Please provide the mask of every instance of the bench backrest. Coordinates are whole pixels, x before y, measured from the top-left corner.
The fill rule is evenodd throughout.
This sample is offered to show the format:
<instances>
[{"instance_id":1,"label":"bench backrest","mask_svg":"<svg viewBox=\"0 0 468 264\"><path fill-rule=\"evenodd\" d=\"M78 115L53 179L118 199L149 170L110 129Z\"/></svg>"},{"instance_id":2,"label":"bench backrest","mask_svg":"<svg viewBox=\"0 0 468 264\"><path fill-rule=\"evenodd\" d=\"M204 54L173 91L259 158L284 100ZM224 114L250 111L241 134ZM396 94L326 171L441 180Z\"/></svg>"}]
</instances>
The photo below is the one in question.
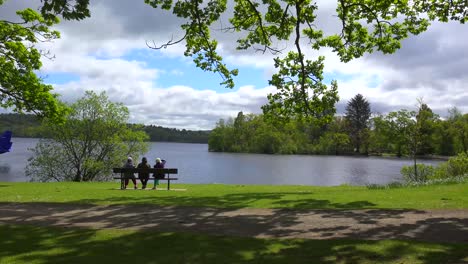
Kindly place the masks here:
<instances>
[{"instance_id":1,"label":"bench backrest","mask_svg":"<svg viewBox=\"0 0 468 264\"><path fill-rule=\"evenodd\" d=\"M178 169L176 168L113 168L113 173L123 173L127 172L134 173L141 173L139 172L146 173L162 173L167 174L165 173L172 174L176 174L178 173Z\"/></svg>"}]
</instances>

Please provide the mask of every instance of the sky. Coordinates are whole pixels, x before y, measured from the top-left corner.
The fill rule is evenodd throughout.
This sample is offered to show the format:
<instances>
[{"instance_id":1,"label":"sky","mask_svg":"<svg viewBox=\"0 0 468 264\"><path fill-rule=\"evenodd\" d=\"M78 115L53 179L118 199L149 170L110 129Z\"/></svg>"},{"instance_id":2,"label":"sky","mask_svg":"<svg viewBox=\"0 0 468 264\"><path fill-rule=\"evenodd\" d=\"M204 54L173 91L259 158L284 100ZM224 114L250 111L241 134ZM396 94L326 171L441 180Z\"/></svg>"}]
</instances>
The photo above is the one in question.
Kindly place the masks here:
<instances>
[{"instance_id":1,"label":"sky","mask_svg":"<svg viewBox=\"0 0 468 264\"><path fill-rule=\"evenodd\" d=\"M183 36L178 26L184 22L170 14L145 4L143 0L91 0L91 17L82 21L63 21L54 28L61 32L61 38L49 43L41 43L40 47L54 55L54 59L42 58L43 66L39 74L45 82L54 86L54 92L59 94L63 101L72 102L83 96L86 90L105 91L111 101L124 103L130 110L130 122L182 129L199 130L213 129L221 118L235 117L238 112L260 114L268 93L274 92L275 88L268 85L268 80L274 72L273 55L249 51L240 52L235 50L237 34L222 33L219 29L228 22L214 23L213 34L219 41L219 53L223 56L228 67L239 69L239 75L234 79L236 86L231 90L219 84L223 81L218 74L203 71L195 67L194 63L183 55L184 45L178 45L159 50L149 49L146 43L164 44L172 38L177 39ZM306 50L308 58L313 60L319 55L326 56L324 74L327 85L333 79L337 80L340 99L336 106L338 114L344 113L347 102L359 92L370 102L372 113L381 114L402 109L415 110L420 98L435 112L443 117L448 115L448 109L456 107L464 113L468 113L468 43L463 36L468 36L468 25L451 22L447 23L433 23L429 30L418 36L412 36L402 42L402 48L390 56L376 52L347 63L340 62L339 58L328 49L318 51ZM316 26L329 34L340 32L340 25L335 16L336 1L320 0ZM39 0L8 0L0 9L0 18L13 19L15 10L38 5ZM291 43L281 43L281 48L292 49Z\"/></svg>"}]
</instances>

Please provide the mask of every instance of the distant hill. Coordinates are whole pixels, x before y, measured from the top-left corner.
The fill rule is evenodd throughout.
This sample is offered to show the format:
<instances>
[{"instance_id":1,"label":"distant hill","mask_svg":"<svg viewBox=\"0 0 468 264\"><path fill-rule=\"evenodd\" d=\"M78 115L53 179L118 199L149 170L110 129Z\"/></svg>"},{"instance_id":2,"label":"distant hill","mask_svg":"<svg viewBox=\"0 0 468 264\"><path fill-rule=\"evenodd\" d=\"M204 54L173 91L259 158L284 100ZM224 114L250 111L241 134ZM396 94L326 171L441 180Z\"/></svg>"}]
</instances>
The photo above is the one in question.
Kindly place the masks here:
<instances>
[{"instance_id":1,"label":"distant hill","mask_svg":"<svg viewBox=\"0 0 468 264\"><path fill-rule=\"evenodd\" d=\"M34 115L20 114L12 113L10 114L0 114L0 132L7 130L11 130L13 133L13 137L25 137L40 138L45 137L44 132L40 130L41 121ZM149 126L144 126L144 130L149 136L151 141L177 142L190 143L208 143L208 136L211 131L207 130L195 131L182 129L168 128L151 125Z\"/></svg>"}]
</instances>

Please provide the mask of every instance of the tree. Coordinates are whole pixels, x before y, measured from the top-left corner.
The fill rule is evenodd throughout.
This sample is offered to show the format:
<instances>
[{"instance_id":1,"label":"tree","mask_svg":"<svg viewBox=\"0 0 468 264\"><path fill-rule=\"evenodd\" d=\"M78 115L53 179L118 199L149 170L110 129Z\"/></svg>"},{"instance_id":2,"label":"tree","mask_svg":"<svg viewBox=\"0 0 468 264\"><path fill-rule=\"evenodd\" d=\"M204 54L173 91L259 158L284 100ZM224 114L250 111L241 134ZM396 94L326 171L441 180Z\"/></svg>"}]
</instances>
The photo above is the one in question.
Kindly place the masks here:
<instances>
[{"instance_id":1,"label":"tree","mask_svg":"<svg viewBox=\"0 0 468 264\"><path fill-rule=\"evenodd\" d=\"M245 117L242 111L240 113L239 111L237 116L234 120L233 127L233 139L234 143L233 148L235 152L245 152L247 151L246 146L247 148L247 138L245 137L246 133L245 128Z\"/></svg>"},{"instance_id":2,"label":"tree","mask_svg":"<svg viewBox=\"0 0 468 264\"><path fill-rule=\"evenodd\" d=\"M48 28L59 21L46 19L34 10L30 9L26 9L18 12L19 20L14 22L0 20L0 67L1 71L0 78L0 106L6 108L12 108L17 112L34 112L40 115L48 116L52 118L56 118L60 116L63 109L59 103L56 94L51 93L52 86L43 84L41 79L36 75L35 71L40 69L41 65L41 52L34 47L34 44L40 41L48 41L59 37L58 31L52 31ZM0 1L0 6L3 2L4 1Z\"/></svg>"},{"instance_id":3,"label":"tree","mask_svg":"<svg viewBox=\"0 0 468 264\"><path fill-rule=\"evenodd\" d=\"M388 113L378 124L379 126L379 131L386 137L387 141L391 144L393 149L396 153L398 157L402 156L405 151L407 153L409 144L408 140L410 135L409 131L412 126L414 122L413 118L415 114L414 111L409 111L405 109L401 109L403 110Z\"/></svg>"},{"instance_id":4,"label":"tree","mask_svg":"<svg viewBox=\"0 0 468 264\"><path fill-rule=\"evenodd\" d=\"M41 0L42 4L40 10L42 14L45 18L53 19L58 15L62 16L66 20L81 20L90 17L89 4L89 0Z\"/></svg>"},{"instance_id":5,"label":"tree","mask_svg":"<svg viewBox=\"0 0 468 264\"><path fill-rule=\"evenodd\" d=\"M360 148L364 140L368 138L367 133L369 125L369 120L371 115L371 111L370 106L368 102L361 94L357 94L356 96L349 101L346 107L346 111L345 115L347 122L348 120L350 137L355 147L355 152L360 154Z\"/></svg>"},{"instance_id":6,"label":"tree","mask_svg":"<svg viewBox=\"0 0 468 264\"><path fill-rule=\"evenodd\" d=\"M339 155L343 148L347 145L349 144L350 140L348 135L344 133L331 132L327 132L320 138L318 146L320 150L321 153Z\"/></svg>"},{"instance_id":7,"label":"tree","mask_svg":"<svg viewBox=\"0 0 468 264\"><path fill-rule=\"evenodd\" d=\"M468 1L429 0L425 1L361 0L337 0L336 17L341 20L342 29L340 33L328 36L315 26L319 6L313 0L293 0L289 1L269 0L260 1L250 0L236 0L233 8L228 7L227 0L188 1L158 0L144 0L153 7L165 10L186 21L180 26L184 33L179 39L173 39L161 45L147 45L151 48L160 49L185 41L185 55L193 58L196 65L203 70L215 72L221 75L223 85L232 88L234 84L233 77L239 73L236 69L230 70L223 62L222 56L218 53L216 40L212 38L210 30L215 22L227 16L230 23L224 30L230 32L238 32L237 49L242 50L252 49L263 53L268 52L278 56L273 60L278 72L273 75L269 83L277 88L277 93L268 95L268 104L262 108L267 117L285 120L289 118L303 118L317 122L330 122L335 111L334 106L338 99L336 82L332 81L329 88L323 82L323 56L311 61L305 54L305 48L321 49L329 46L345 63L366 53L377 51L385 53L393 53L401 47L400 42L411 34L416 35L426 30L429 26L430 21L458 21L462 24L468 20ZM293 48L284 55L280 43ZM225 15L230 9L232 13Z\"/></svg>"},{"instance_id":8,"label":"tree","mask_svg":"<svg viewBox=\"0 0 468 264\"><path fill-rule=\"evenodd\" d=\"M66 109L59 102L57 94L52 93L53 87L43 83L43 80L35 73L42 67L41 56L51 57L48 52L39 50L34 46L39 42L51 41L60 37L59 32L49 28L59 22L58 14L67 19L74 19L79 20L89 16L89 0L64 1L60 0L42 0L42 6L39 12L29 8L17 11L18 19L13 21L0 20L0 106L18 112L32 112L42 117L45 116L52 120L61 121ZM0 0L0 8L5 1Z\"/></svg>"},{"instance_id":9,"label":"tree","mask_svg":"<svg viewBox=\"0 0 468 264\"><path fill-rule=\"evenodd\" d=\"M430 154L434 154L434 147L432 141L432 136L434 132L435 127L435 123L438 118L438 116L432 112L432 111L426 104L419 100L420 105L419 106L418 112L416 116L416 120L418 132L421 138L421 142L420 147L417 153L421 155Z\"/></svg>"},{"instance_id":10,"label":"tree","mask_svg":"<svg viewBox=\"0 0 468 264\"><path fill-rule=\"evenodd\" d=\"M449 121L437 119L434 125L434 131L432 139L435 149L436 153L440 155L450 156L455 154L454 149L454 137L451 131L451 126Z\"/></svg>"},{"instance_id":11,"label":"tree","mask_svg":"<svg viewBox=\"0 0 468 264\"><path fill-rule=\"evenodd\" d=\"M460 146L462 152L468 153L468 114L464 114L464 115L455 107L449 110L450 117L449 115L449 121L451 124L451 129L452 133L455 137L457 139L458 143L461 147Z\"/></svg>"},{"instance_id":12,"label":"tree","mask_svg":"<svg viewBox=\"0 0 468 264\"><path fill-rule=\"evenodd\" d=\"M389 136L388 138L388 126L387 121L383 115L377 115L371 119L370 126L371 127L370 132L369 139L370 147L370 151L379 154L390 153L392 149Z\"/></svg>"},{"instance_id":13,"label":"tree","mask_svg":"<svg viewBox=\"0 0 468 264\"><path fill-rule=\"evenodd\" d=\"M105 93L97 94L88 90L83 98L69 106L71 110L63 124L57 124L49 119L44 119L44 129L50 133L51 139L41 139L33 150L33 156L29 161L26 170L26 175L30 176L33 180L46 181L54 180L59 181L83 181L104 180L108 178L111 173L111 168L121 166L128 155L138 159L138 155L147 151L149 145L143 141L149 138L141 129L137 130L135 126L128 127L126 123L129 117L128 109L121 103L110 102Z\"/></svg>"},{"instance_id":14,"label":"tree","mask_svg":"<svg viewBox=\"0 0 468 264\"><path fill-rule=\"evenodd\" d=\"M390 112L385 119L386 119L389 130L388 136L396 141L398 145L398 156L401 156L401 152L402 146L406 146L407 149L413 161L414 176L417 180L420 176L424 177L424 174L418 173L417 156L421 149L425 140L428 125L426 123L433 111L429 111L427 105L423 104L421 100L418 100L420 104L417 113L414 111L408 111L404 109L397 112Z\"/></svg>"},{"instance_id":15,"label":"tree","mask_svg":"<svg viewBox=\"0 0 468 264\"><path fill-rule=\"evenodd\" d=\"M227 123L224 119L220 119L217 123L216 126L211 132L209 136L208 145L209 151L221 152L230 151L232 147L233 130L228 121Z\"/></svg>"}]
</instances>

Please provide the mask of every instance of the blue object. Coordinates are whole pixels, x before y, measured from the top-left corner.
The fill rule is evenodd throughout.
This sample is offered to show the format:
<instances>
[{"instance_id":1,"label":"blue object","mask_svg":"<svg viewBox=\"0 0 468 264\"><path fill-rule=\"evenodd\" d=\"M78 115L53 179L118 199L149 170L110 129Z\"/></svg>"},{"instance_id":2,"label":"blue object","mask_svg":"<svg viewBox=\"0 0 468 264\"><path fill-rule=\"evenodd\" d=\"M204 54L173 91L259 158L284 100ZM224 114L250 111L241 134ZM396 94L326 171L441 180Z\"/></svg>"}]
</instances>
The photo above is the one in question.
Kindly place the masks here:
<instances>
[{"instance_id":1,"label":"blue object","mask_svg":"<svg viewBox=\"0 0 468 264\"><path fill-rule=\"evenodd\" d=\"M0 136L0 154L2 154L10 151L12 144L11 140L12 134L12 132L7 130Z\"/></svg>"}]
</instances>

